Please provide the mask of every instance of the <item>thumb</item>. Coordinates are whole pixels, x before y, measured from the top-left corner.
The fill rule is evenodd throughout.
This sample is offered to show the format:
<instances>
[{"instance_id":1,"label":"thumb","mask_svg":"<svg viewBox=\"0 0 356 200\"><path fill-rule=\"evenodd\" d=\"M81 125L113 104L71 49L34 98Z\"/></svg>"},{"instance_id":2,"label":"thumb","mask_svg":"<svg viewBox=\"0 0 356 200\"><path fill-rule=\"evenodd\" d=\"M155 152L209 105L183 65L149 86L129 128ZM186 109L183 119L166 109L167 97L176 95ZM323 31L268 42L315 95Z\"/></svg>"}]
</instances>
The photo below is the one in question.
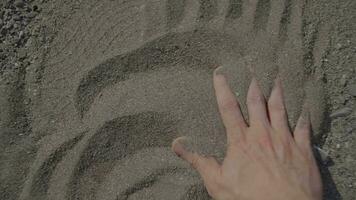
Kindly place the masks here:
<instances>
[{"instance_id":1,"label":"thumb","mask_svg":"<svg viewBox=\"0 0 356 200\"><path fill-rule=\"evenodd\" d=\"M192 167L196 169L199 173L203 179L205 183L207 183L213 180L212 178L216 176L220 167L219 163L214 159L215 158L202 156L192 151L188 148L187 149L187 144L190 140L186 137L180 137L176 139L175 139L172 144L172 149L176 154L176 155L180 157L192 165Z\"/></svg>"}]
</instances>

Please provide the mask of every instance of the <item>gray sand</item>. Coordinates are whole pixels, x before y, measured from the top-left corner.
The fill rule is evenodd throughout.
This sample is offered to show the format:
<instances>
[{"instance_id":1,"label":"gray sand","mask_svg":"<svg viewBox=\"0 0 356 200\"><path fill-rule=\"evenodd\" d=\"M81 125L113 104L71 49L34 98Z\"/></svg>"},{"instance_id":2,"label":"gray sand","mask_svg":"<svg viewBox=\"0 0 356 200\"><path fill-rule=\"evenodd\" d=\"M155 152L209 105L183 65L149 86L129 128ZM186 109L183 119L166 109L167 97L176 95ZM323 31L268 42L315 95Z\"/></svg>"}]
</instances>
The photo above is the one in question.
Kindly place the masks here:
<instances>
[{"instance_id":1,"label":"gray sand","mask_svg":"<svg viewBox=\"0 0 356 200\"><path fill-rule=\"evenodd\" d=\"M74 199L163 199L208 199L199 176L171 152L170 145L174 138L185 135L191 137L197 151L223 158L225 148L224 129L219 118L212 85L212 70L221 65L246 114L245 99L252 72L256 75L267 98L273 85L273 81L278 74L283 82L289 121L293 129L304 105L310 109L315 140L319 146L324 144L330 130L328 118L328 96L330 92L324 76L326 58L330 55L332 26L330 22L333 8L326 9L326 1L304 3L300 0L246 0L187 0L183 1L171 0L147 1L139 0L99 1L89 0L78 3L62 1L43 2L43 11L32 25L42 24L49 28L33 40L27 49L34 59L26 68L23 88L24 96L19 99L30 100L25 106L13 109L11 104L13 88L6 84L0 85L0 126L2 130L14 129L9 126L14 114L24 110L29 128L23 137L14 137L0 131L1 146L5 151L0 155L1 189L6 188L0 198L9 199L49 199L53 200ZM20 163L19 169L11 169L14 163ZM336 194L327 194L327 198L336 198ZM5 143L14 140L15 145Z\"/></svg>"}]
</instances>

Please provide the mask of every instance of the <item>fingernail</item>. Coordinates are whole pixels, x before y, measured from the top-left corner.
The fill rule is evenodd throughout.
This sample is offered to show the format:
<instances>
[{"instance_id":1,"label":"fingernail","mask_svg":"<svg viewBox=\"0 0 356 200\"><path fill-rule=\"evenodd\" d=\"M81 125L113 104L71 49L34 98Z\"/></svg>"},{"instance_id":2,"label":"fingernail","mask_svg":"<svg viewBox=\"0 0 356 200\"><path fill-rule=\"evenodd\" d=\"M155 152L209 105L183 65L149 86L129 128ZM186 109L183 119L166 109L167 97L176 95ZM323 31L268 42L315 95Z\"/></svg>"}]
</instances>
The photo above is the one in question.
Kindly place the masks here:
<instances>
[{"instance_id":1,"label":"fingernail","mask_svg":"<svg viewBox=\"0 0 356 200\"><path fill-rule=\"evenodd\" d=\"M191 150L188 148L188 144L190 140L186 137L180 137L178 138L173 141L172 148L176 155L180 157L187 152Z\"/></svg>"},{"instance_id":2,"label":"fingernail","mask_svg":"<svg viewBox=\"0 0 356 200\"><path fill-rule=\"evenodd\" d=\"M274 82L275 82L275 85L280 85L281 83L281 79L279 75L277 75Z\"/></svg>"},{"instance_id":3,"label":"fingernail","mask_svg":"<svg viewBox=\"0 0 356 200\"><path fill-rule=\"evenodd\" d=\"M258 87L259 87L258 81L257 80L255 76L253 76L251 80L250 86L251 84L251 86L254 85Z\"/></svg>"},{"instance_id":4,"label":"fingernail","mask_svg":"<svg viewBox=\"0 0 356 200\"><path fill-rule=\"evenodd\" d=\"M224 66L221 66L217 67L214 71L214 75L223 75L222 71L223 67Z\"/></svg>"},{"instance_id":5,"label":"fingernail","mask_svg":"<svg viewBox=\"0 0 356 200\"><path fill-rule=\"evenodd\" d=\"M307 105L303 105L303 107L301 115L302 122L303 126L309 126L310 122L310 116L309 109Z\"/></svg>"},{"instance_id":6,"label":"fingernail","mask_svg":"<svg viewBox=\"0 0 356 200\"><path fill-rule=\"evenodd\" d=\"M177 156L181 157L181 155L185 153L185 150L182 144L178 141L179 142L175 142L173 145L173 150Z\"/></svg>"},{"instance_id":7,"label":"fingernail","mask_svg":"<svg viewBox=\"0 0 356 200\"><path fill-rule=\"evenodd\" d=\"M281 80L279 75L277 75L274 81L274 85L272 89L272 91L274 91L279 87L281 86Z\"/></svg>"},{"instance_id":8,"label":"fingernail","mask_svg":"<svg viewBox=\"0 0 356 200\"><path fill-rule=\"evenodd\" d=\"M185 154L189 152L190 153L195 153L195 146L192 141L189 137L183 136L178 138L173 141L172 146L173 151L180 157Z\"/></svg>"}]
</instances>

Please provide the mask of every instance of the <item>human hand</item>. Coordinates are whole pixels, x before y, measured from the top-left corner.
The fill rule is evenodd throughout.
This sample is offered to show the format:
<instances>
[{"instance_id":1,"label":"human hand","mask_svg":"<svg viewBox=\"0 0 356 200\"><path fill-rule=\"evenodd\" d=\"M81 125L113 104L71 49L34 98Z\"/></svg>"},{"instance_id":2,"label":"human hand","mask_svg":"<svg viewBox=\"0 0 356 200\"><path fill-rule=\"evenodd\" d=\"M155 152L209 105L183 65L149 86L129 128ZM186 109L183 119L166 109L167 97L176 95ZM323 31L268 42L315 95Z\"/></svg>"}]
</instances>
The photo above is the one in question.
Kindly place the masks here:
<instances>
[{"instance_id":1,"label":"human hand","mask_svg":"<svg viewBox=\"0 0 356 200\"><path fill-rule=\"evenodd\" d=\"M210 196L218 200L289 200L322 200L322 184L319 171L312 150L310 136L311 130L309 117L304 113L298 121L293 136L289 128L283 97L281 81L278 77L267 104L255 78L252 80L247 97L247 103L249 118L249 125L244 121L239 105L224 76L214 71L214 85L219 109L227 134L227 154L221 165L213 157L206 157L190 151L184 145L185 137L177 138L172 145L173 151L179 156L191 164L200 174Z\"/></svg>"}]
</instances>

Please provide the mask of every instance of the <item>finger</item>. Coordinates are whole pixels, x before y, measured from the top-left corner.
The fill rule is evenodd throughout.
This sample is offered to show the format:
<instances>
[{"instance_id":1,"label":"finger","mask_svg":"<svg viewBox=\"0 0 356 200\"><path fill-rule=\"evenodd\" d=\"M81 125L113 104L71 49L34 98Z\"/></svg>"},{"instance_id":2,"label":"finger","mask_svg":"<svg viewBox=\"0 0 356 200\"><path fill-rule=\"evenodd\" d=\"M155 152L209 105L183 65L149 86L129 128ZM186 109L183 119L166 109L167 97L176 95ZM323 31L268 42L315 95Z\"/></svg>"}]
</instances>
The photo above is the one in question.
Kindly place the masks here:
<instances>
[{"instance_id":1,"label":"finger","mask_svg":"<svg viewBox=\"0 0 356 200\"><path fill-rule=\"evenodd\" d=\"M255 124L259 124L268 125L269 123L268 119L267 114L266 104L264 96L259 87L256 79L254 77L251 82L247 96L247 103L249 118L250 126L254 125Z\"/></svg>"},{"instance_id":2,"label":"finger","mask_svg":"<svg viewBox=\"0 0 356 200\"><path fill-rule=\"evenodd\" d=\"M196 153L191 151L187 148L185 144L187 139L186 137L180 137L176 139L175 139L172 144L172 148L176 155L180 157L192 165L193 168L197 170L203 179L206 184L208 184L215 180L212 178L215 177L217 174L220 167L219 163L213 158L209 157L211 158L204 157Z\"/></svg>"},{"instance_id":3,"label":"finger","mask_svg":"<svg viewBox=\"0 0 356 200\"><path fill-rule=\"evenodd\" d=\"M224 124L227 130L227 136L229 141L235 138L238 134L242 134L244 130L247 126L241 112L239 104L228 83L224 75L220 74L218 70L222 68L218 68L214 73L214 86L218 105L221 116Z\"/></svg>"},{"instance_id":4,"label":"finger","mask_svg":"<svg viewBox=\"0 0 356 200\"><path fill-rule=\"evenodd\" d=\"M311 125L309 117L309 113L305 110L304 110L297 123L294 133L294 138L297 145L302 151L306 153L310 153L311 151Z\"/></svg>"},{"instance_id":5,"label":"finger","mask_svg":"<svg viewBox=\"0 0 356 200\"><path fill-rule=\"evenodd\" d=\"M284 134L289 137L291 137L291 136L288 124L287 115L285 107L283 94L283 90L280 78L278 76L275 81L275 84L270 97L268 101L268 109L269 117L271 124L272 127L279 132L283 133Z\"/></svg>"}]
</instances>

